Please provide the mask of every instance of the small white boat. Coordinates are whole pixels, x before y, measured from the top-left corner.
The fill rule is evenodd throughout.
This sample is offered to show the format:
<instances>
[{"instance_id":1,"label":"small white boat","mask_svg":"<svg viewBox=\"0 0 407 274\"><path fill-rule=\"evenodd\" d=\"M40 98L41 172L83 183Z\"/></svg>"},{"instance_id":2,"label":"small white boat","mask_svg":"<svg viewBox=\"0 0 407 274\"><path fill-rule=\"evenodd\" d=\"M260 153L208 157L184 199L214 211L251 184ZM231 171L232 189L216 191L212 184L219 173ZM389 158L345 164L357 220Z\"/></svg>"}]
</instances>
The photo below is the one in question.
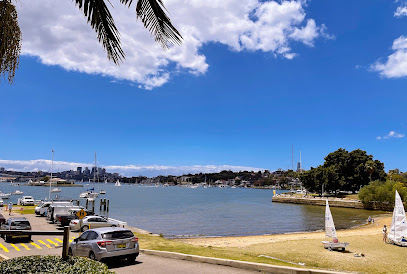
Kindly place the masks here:
<instances>
[{"instance_id":1,"label":"small white boat","mask_svg":"<svg viewBox=\"0 0 407 274\"><path fill-rule=\"evenodd\" d=\"M119 180L117 180L114 186L119 187L121 186L121 184Z\"/></svg>"},{"instance_id":2,"label":"small white boat","mask_svg":"<svg viewBox=\"0 0 407 274\"><path fill-rule=\"evenodd\" d=\"M106 191L104 190L100 190L100 192L98 193L102 194L106 194Z\"/></svg>"},{"instance_id":3,"label":"small white boat","mask_svg":"<svg viewBox=\"0 0 407 274\"><path fill-rule=\"evenodd\" d=\"M394 244L397 245L405 247L407 246L407 225L405 212L403 204L401 198L399 194L396 189L395 198L395 203L392 220L391 226L388 235L389 242Z\"/></svg>"},{"instance_id":4,"label":"small white boat","mask_svg":"<svg viewBox=\"0 0 407 274\"><path fill-rule=\"evenodd\" d=\"M51 188L51 193L61 192L61 189L59 188L53 188L52 190Z\"/></svg>"},{"instance_id":5,"label":"small white boat","mask_svg":"<svg viewBox=\"0 0 407 274\"><path fill-rule=\"evenodd\" d=\"M18 190L15 191L10 194L15 195L21 195L24 193L22 191Z\"/></svg>"},{"instance_id":6,"label":"small white boat","mask_svg":"<svg viewBox=\"0 0 407 274\"><path fill-rule=\"evenodd\" d=\"M340 250L344 251L345 249L349 244L350 243L344 242L339 242L337 236L335 227L331 212L329 207L328 200L326 200L325 221L325 227L326 237L328 237L332 238L332 241L322 241L324 248L330 250L328 251L336 250Z\"/></svg>"},{"instance_id":7,"label":"small white boat","mask_svg":"<svg viewBox=\"0 0 407 274\"><path fill-rule=\"evenodd\" d=\"M11 193L2 193L0 190L0 198L3 199L8 199L10 197Z\"/></svg>"}]
</instances>

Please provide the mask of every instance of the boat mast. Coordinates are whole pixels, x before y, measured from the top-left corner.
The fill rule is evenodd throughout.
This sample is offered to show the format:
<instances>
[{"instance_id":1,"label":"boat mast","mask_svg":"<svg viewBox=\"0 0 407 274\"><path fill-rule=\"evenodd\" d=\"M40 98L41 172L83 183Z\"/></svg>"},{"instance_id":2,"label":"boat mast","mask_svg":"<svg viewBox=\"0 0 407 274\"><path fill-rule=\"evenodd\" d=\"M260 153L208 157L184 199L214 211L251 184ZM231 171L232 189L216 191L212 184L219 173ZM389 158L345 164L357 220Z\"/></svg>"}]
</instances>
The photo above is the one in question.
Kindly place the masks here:
<instances>
[{"instance_id":1,"label":"boat mast","mask_svg":"<svg viewBox=\"0 0 407 274\"><path fill-rule=\"evenodd\" d=\"M50 201L51 186L53 171L53 161L54 155L54 151L52 148L52 158L51 169L51 173L49 187L49 199Z\"/></svg>"}]
</instances>

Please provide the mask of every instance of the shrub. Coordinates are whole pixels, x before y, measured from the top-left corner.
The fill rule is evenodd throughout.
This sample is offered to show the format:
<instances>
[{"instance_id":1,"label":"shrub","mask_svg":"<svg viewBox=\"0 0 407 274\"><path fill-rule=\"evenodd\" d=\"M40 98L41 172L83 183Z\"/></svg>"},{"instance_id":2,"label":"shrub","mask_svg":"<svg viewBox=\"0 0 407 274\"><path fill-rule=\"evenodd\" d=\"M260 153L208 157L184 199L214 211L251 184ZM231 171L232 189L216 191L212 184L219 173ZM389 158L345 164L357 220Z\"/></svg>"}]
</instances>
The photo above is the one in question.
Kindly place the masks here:
<instances>
[{"instance_id":1,"label":"shrub","mask_svg":"<svg viewBox=\"0 0 407 274\"><path fill-rule=\"evenodd\" d=\"M109 270L105 264L85 258L79 257L70 257L65 261L59 256L44 256L36 255L34 256L29 256L19 257L7 260L0 263L0 274L13 273L17 274L30 273L60 273L69 274L92 273L115 273Z\"/></svg>"},{"instance_id":2,"label":"shrub","mask_svg":"<svg viewBox=\"0 0 407 274\"><path fill-rule=\"evenodd\" d=\"M368 185L362 188L359 192L359 198L366 208L378 209L387 210L393 210L395 197L395 191L398 191L405 204L407 196L407 190L402 183L394 181L388 180L386 182L374 181Z\"/></svg>"}]
</instances>

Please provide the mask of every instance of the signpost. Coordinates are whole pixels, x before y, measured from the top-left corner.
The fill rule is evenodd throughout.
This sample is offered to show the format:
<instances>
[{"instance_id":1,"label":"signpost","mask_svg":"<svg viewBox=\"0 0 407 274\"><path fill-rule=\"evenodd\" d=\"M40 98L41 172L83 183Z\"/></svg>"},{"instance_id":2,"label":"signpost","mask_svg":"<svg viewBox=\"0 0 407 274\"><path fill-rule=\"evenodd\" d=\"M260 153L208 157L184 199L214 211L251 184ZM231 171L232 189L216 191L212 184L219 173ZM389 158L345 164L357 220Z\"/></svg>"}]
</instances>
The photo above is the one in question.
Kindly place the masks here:
<instances>
[{"instance_id":1,"label":"signpost","mask_svg":"<svg viewBox=\"0 0 407 274\"><path fill-rule=\"evenodd\" d=\"M79 234L81 235L82 224L82 220L85 216L86 218L87 213L82 209L76 213L76 215L79 219L80 220L79 225Z\"/></svg>"}]
</instances>

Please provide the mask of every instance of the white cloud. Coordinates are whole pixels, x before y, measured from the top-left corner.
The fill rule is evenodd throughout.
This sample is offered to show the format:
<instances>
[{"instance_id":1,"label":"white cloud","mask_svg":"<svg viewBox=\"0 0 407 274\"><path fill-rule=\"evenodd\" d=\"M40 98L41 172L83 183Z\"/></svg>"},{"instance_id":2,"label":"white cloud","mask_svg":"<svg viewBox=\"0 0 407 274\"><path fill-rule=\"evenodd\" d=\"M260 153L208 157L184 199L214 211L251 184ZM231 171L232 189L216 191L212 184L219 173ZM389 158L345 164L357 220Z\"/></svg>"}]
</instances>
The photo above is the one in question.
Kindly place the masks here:
<instances>
[{"instance_id":1,"label":"white cloud","mask_svg":"<svg viewBox=\"0 0 407 274\"><path fill-rule=\"evenodd\" d=\"M380 136L376 137L377 140L385 139L396 138L404 138L405 136L405 134L397 133L394 131L390 131L387 135L383 136L384 137Z\"/></svg>"},{"instance_id":2,"label":"white cloud","mask_svg":"<svg viewBox=\"0 0 407 274\"><path fill-rule=\"evenodd\" d=\"M400 17L407 16L407 6L402 5L404 6L399 6L396 10L394 14L395 17Z\"/></svg>"},{"instance_id":3,"label":"white cloud","mask_svg":"<svg viewBox=\"0 0 407 274\"><path fill-rule=\"evenodd\" d=\"M193 174L202 172L203 173L219 172L223 170L241 171L245 170L250 171L256 171L265 170L261 168L227 165L203 165L181 166L171 166L153 165L147 166L127 165L123 166L107 165L101 167L112 173L118 173L125 176L133 176L142 175L147 176L170 175L180 175L189 173ZM31 172L41 171L50 172L51 168L51 160L37 159L39 160L29 160L25 161L17 160L0 160L0 167L4 167L8 170ZM77 167L87 167L91 168L94 164L90 163L80 163L76 162L54 161L53 166L53 172L59 171L76 170Z\"/></svg>"},{"instance_id":4,"label":"white cloud","mask_svg":"<svg viewBox=\"0 0 407 274\"><path fill-rule=\"evenodd\" d=\"M394 40L392 48L395 52L387 57L387 61L383 63L378 61L370 67L374 71L379 72L381 76L389 78L396 78L403 77L407 76L407 37L401 36L395 40Z\"/></svg>"},{"instance_id":5,"label":"white cloud","mask_svg":"<svg viewBox=\"0 0 407 274\"><path fill-rule=\"evenodd\" d=\"M293 42L298 42L312 47L319 36L330 38L324 25L318 26L314 19L307 18L305 10L306 0L278 1L242 0L215 0L211 1L193 0L167 0L165 3L174 24L180 31L185 39L181 47L176 46L165 52L155 43L150 35L136 19L134 3L130 10L116 1L112 1L115 8L111 10L121 34L122 45L126 55L126 61L119 67L108 61L105 53L96 39L96 35L72 1L33 0L20 2L17 6L20 24L23 34L22 54L37 56L43 64L57 65L69 70L112 77L118 80L129 80L149 90L167 83L175 71L186 71L194 75L203 75L208 69L206 58L200 51L203 45L209 43L218 43L226 45L236 51L261 51L291 59L298 55L290 49ZM174 64L177 69L171 72L169 64Z\"/></svg>"}]
</instances>

